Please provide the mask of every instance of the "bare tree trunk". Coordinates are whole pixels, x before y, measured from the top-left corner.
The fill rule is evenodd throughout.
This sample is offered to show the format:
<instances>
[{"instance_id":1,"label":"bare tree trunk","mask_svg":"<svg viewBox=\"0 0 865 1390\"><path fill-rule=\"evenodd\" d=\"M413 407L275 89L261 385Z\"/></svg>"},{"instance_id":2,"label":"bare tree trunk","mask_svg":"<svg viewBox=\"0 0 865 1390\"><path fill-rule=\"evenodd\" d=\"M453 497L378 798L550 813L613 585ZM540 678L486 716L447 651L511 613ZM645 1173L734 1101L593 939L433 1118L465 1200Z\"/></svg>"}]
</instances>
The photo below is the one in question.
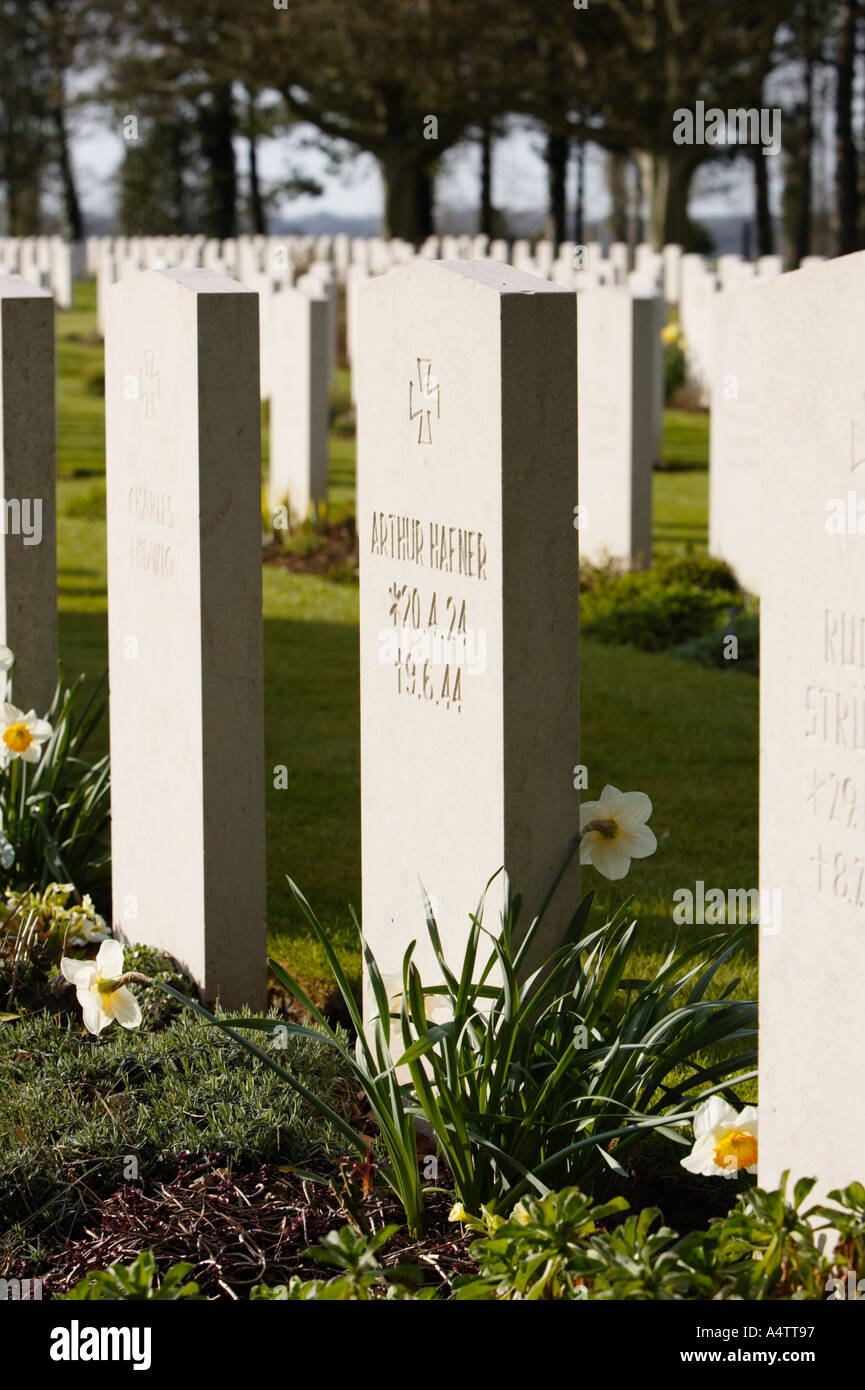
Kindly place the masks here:
<instances>
[{"instance_id":1,"label":"bare tree trunk","mask_svg":"<svg viewBox=\"0 0 865 1390\"><path fill-rule=\"evenodd\" d=\"M399 237L418 246L431 234L433 229L433 179L431 165L421 162L414 147L395 142L378 157L385 189L384 235L391 237Z\"/></svg>"},{"instance_id":2,"label":"bare tree trunk","mask_svg":"<svg viewBox=\"0 0 865 1390\"><path fill-rule=\"evenodd\" d=\"M255 134L251 134L248 138L249 149L248 162L249 185L250 191L250 212L254 232L259 235L267 235L267 221L262 194L257 161L257 147Z\"/></svg>"},{"instance_id":3,"label":"bare tree trunk","mask_svg":"<svg viewBox=\"0 0 865 1390\"><path fill-rule=\"evenodd\" d=\"M813 55L809 51L805 69L805 98L802 137L797 160L798 204L794 238L794 255L797 264L811 252L812 185L813 107L815 65Z\"/></svg>"},{"instance_id":4,"label":"bare tree trunk","mask_svg":"<svg viewBox=\"0 0 865 1390\"><path fill-rule=\"evenodd\" d=\"M208 166L205 228L206 234L224 240L236 235L236 169L233 142L235 123L231 83L225 83L213 89L210 104L200 110L202 152Z\"/></svg>"},{"instance_id":5,"label":"bare tree trunk","mask_svg":"<svg viewBox=\"0 0 865 1390\"><path fill-rule=\"evenodd\" d=\"M51 112L56 132L59 170L61 179L66 228L70 241L80 241L83 236L83 220L72 167L66 125L65 111L62 106L56 104Z\"/></svg>"},{"instance_id":6,"label":"bare tree trunk","mask_svg":"<svg viewBox=\"0 0 865 1390\"><path fill-rule=\"evenodd\" d=\"M769 203L767 158L763 155L761 146L754 146L751 150L755 189L755 216L757 235L757 255L769 255L773 253L773 229Z\"/></svg>"},{"instance_id":7,"label":"bare tree trunk","mask_svg":"<svg viewBox=\"0 0 865 1390\"><path fill-rule=\"evenodd\" d=\"M625 151L609 151L607 159L607 171L608 185L611 198L611 209L610 222L613 242L625 242L628 238L628 205L626 175L628 156Z\"/></svg>"},{"instance_id":8,"label":"bare tree trunk","mask_svg":"<svg viewBox=\"0 0 865 1390\"><path fill-rule=\"evenodd\" d=\"M582 245L584 241L584 197L585 147L582 142L576 141L574 145L576 168L576 187L574 217L574 239L577 245Z\"/></svg>"},{"instance_id":9,"label":"bare tree trunk","mask_svg":"<svg viewBox=\"0 0 865 1390\"><path fill-rule=\"evenodd\" d=\"M547 134L546 157L548 176L549 198L549 235L557 250L560 242L566 239L566 181L568 150L568 140L566 136L550 129Z\"/></svg>"},{"instance_id":10,"label":"bare tree trunk","mask_svg":"<svg viewBox=\"0 0 865 1390\"><path fill-rule=\"evenodd\" d=\"M493 137L491 120L487 119L481 123L480 143L481 149L481 163L479 233L490 238L494 237L494 213L492 201L492 161Z\"/></svg>"},{"instance_id":11,"label":"bare tree trunk","mask_svg":"<svg viewBox=\"0 0 865 1390\"><path fill-rule=\"evenodd\" d=\"M691 182L703 156L691 149L677 148L673 151L653 154L653 174L650 197L650 239L657 249L668 243L688 244L688 199Z\"/></svg>"},{"instance_id":12,"label":"bare tree trunk","mask_svg":"<svg viewBox=\"0 0 865 1390\"><path fill-rule=\"evenodd\" d=\"M836 56L837 83L836 92L836 180L837 202L837 252L842 255L855 251L859 246L858 225L859 209L857 152L853 129L853 99L858 11L858 0L841 0Z\"/></svg>"}]
</instances>

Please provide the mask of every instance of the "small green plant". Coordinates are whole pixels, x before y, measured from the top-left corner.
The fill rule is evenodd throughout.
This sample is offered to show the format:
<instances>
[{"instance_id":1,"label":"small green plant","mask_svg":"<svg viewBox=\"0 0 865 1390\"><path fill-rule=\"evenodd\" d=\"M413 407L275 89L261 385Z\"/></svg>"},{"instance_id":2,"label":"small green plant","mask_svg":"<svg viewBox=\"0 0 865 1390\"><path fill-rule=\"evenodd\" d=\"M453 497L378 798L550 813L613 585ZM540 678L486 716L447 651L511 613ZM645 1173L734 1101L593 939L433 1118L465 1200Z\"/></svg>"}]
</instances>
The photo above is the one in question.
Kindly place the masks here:
<instances>
[{"instance_id":1,"label":"small green plant","mask_svg":"<svg viewBox=\"0 0 865 1390\"><path fill-rule=\"evenodd\" d=\"M585 1277L596 1268L587 1241L604 1219L627 1209L627 1202L620 1196L600 1205L594 1204L575 1187L537 1199L528 1198L517 1204L508 1221L472 1245L472 1253L481 1265L481 1276L467 1276L456 1286L459 1299L486 1299L530 1301L586 1298Z\"/></svg>"},{"instance_id":2,"label":"small green plant","mask_svg":"<svg viewBox=\"0 0 865 1390\"><path fill-rule=\"evenodd\" d=\"M193 1269L193 1264L178 1262L171 1266L159 1282L152 1252L142 1251L131 1264L88 1273L67 1294L57 1294L56 1299L62 1301L131 1300L173 1301L182 1300L205 1301L197 1283L188 1279Z\"/></svg>"},{"instance_id":3,"label":"small green plant","mask_svg":"<svg viewBox=\"0 0 865 1390\"><path fill-rule=\"evenodd\" d=\"M718 1274L718 1296L753 1300L802 1298L821 1299L830 1264L817 1245L816 1228L800 1209L815 1185L815 1179L802 1178L795 1185L791 1202L786 1199L787 1172L780 1189L770 1192L755 1188L744 1194L728 1216L712 1224L709 1233Z\"/></svg>"},{"instance_id":4,"label":"small green plant","mask_svg":"<svg viewBox=\"0 0 865 1390\"><path fill-rule=\"evenodd\" d=\"M860 1183L829 1195L842 1209L824 1206L801 1210L814 1185L813 1179L800 1179L788 1202L786 1172L779 1190L751 1189L741 1194L731 1213L683 1237L660 1223L661 1213L649 1207L614 1224L628 1204L622 1198L594 1209L576 1188L542 1200L525 1198L496 1231L473 1242L471 1251L480 1273L461 1277L454 1286L456 1299L621 1301L718 1300L823 1300L827 1289L842 1282L850 1252L865 1233L865 1190ZM822 1248L820 1232L830 1227L842 1233L842 1241L831 1255Z\"/></svg>"},{"instance_id":5,"label":"small green plant","mask_svg":"<svg viewBox=\"0 0 865 1390\"><path fill-rule=\"evenodd\" d=\"M855 1182L842 1189L829 1191L828 1200L834 1203L833 1207L819 1206L816 1210L826 1223L836 1231L839 1239L834 1254L836 1262L846 1264L847 1270L860 1271L865 1279L865 1185Z\"/></svg>"},{"instance_id":6,"label":"small green plant","mask_svg":"<svg viewBox=\"0 0 865 1390\"><path fill-rule=\"evenodd\" d=\"M293 1277L287 1285L276 1286L258 1285L251 1292L251 1300L290 1301L324 1300L329 1301L371 1301L377 1297L391 1300L430 1299L435 1297L435 1288L415 1290L414 1286L422 1275L417 1266L402 1265L383 1268L378 1261L378 1252L399 1229L396 1225L388 1225L373 1233L361 1233L349 1225L328 1233L320 1245L307 1249L306 1254L319 1262L336 1268L341 1273L328 1280L303 1280Z\"/></svg>"}]
</instances>

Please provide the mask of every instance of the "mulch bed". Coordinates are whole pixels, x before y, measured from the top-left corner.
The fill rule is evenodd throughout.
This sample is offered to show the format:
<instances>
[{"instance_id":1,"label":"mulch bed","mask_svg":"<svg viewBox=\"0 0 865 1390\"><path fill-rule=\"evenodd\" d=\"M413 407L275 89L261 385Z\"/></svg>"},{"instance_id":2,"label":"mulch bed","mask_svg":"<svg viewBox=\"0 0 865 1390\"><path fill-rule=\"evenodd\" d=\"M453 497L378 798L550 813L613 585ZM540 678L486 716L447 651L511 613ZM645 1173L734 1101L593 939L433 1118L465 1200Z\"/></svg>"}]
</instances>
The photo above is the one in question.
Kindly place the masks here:
<instances>
[{"instance_id":1,"label":"mulch bed","mask_svg":"<svg viewBox=\"0 0 865 1390\"><path fill-rule=\"evenodd\" d=\"M343 575L358 570L358 545L354 519L350 518L342 523L318 523L313 533L300 532L294 539L289 535L284 541L281 532L263 546L263 563L294 573L303 573L324 576L336 571Z\"/></svg>"},{"instance_id":2,"label":"mulch bed","mask_svg":"<svg viewBox=\"0 0 865 1390\"><path fill-rule=\"evenodd\" d=\"M78 1224L75 1234L41 1253L39 1271L46 1297L69 1290L89 1271L131 1262L143 1249L152 1251L161 1275L176 1261L189 1261L201 1292L212 1298L247 1299L254 1284L281 1285L295 1275L306 1278L334 1276L335 1269L315 1264L305 1252L329 1231L347 1222L349 1206L356 1224L368 1231L392 1223L402 1226L402 1210L381 1182L367 1192L370 1172L350 1159L338 1166L321 1167L322 1183L271 1163L244 1173L233 1172L220 1154L199 1160L182 1153L176 1173L163 1179L123 1185ZM427 1232L422 1243L414 1242L403 1227L378 1256L382 1265L415 1264L423 1271L423 1282L436 1284L445 1296L454 1276L475 1270L460 1226L447 1220L452 1197L430 1194ZM31 1262L3 1273L25 1278L34 1274Z\"/></svg>"}]
</instances>

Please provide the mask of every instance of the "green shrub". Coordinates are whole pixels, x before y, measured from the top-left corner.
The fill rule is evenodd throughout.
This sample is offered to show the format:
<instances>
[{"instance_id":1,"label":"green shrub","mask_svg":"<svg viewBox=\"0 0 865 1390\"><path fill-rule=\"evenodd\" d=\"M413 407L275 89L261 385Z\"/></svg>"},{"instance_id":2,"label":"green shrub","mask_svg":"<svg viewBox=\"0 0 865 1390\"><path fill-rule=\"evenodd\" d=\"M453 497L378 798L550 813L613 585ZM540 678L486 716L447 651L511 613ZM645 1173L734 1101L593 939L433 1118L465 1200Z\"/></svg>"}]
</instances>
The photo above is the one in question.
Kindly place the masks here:
<instances>
[{"instance_id":1,"label":"green shrub","mask_svg":"<svg viewBox=\"0 0 865 1390\"><path fill-rule=\"evenodd\" d=\"M649 651L659 651L681 646L687 642L713 633L733 606L745 599L733 573L725 562L707 556L687 555L662 560L650 569L622 572L613 564L584 568L581 579L580 625L583 634L611 644L630 644Z\"/></svg>"},{"instance_id":2,"label":"green shrub","mask_svg":"<svg viewBox=\"0 0 865 1390\"><path fill-rule=\"evenodd\" d=\"M670 406L685 382L686 376L686 360L681 338L664 342L664 399L665 405Z\"/></svg>"},{"instance_id":3,"label":"green shrub","mask_svg":"<svg viewBox=\"0 0 865 1390\"><path fill-rule=\"evenodd\" d=\"M708 593L719 591L738 597L741 592L735 573L726 561L706 554L690 553L661 558L654 568L660 582L671 584L689 584Z\"/></svg>"},{"instance_id":4,"label":"green shrub","mask_svg":"<svg viewBox=\"0 0 865 1390\"><path fill-rule=\"evenodd\" d=\"M755 607L749 605L745 610L733 609L728 610L725 623L702 636L692 639L672 649L672 655L709 667L722 670L743 670L756 675L759 669L759 617ZM728 650L728 640L729 636L735 636L737 645L735 658L725 654Z\"/></svg>"},{"instance_id":5,"label":"green shrub","mask_svg":"<svg viewBox=\"0 0 865 1390\"><path fill-rule=\"evenodd\" d=\"M99 482L84 490L76 490L66 503L63 509L64 516L75 519L104 521L106 516L106 490L104 482Z\"/></svg>"},{"instance_id":6,"label":"green shrub","mask_svg":"<svg viewBox=\"0 0 865 1390\"><path fill-rule=\"evenodd\" d=\"M99 397L103 397L105 392L105 379L104 364L100 363L89 366L84 373L83 382L83 390L85 394Z\"/></svg>"}]
</instances>

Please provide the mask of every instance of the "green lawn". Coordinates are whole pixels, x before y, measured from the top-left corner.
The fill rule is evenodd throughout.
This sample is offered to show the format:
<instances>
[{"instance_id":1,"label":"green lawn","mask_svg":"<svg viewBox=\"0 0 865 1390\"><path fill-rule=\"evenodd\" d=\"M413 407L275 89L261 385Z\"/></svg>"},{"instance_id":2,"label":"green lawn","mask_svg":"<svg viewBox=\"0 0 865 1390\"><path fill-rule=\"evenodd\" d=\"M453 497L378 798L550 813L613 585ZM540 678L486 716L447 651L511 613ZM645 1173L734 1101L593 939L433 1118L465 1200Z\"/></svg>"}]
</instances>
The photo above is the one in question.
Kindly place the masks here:
<instances>
[{"instance_id":1,"label":"green lawn","mask_svg":"<svg viewBox=\"0 0 865 1390\"><path fill-rule=\"evenodd\" d=\"M583 762L589 768L589 795L597 795L604 783L647 791L655 803L653 823L659 838L658 855L633 867L627 886L635 895L644 959L656 960L670 929L673 891L702 879L707 886L750 888L756 884L757 683L741 673L709 671L675 659L584 641L582 651ZM265 684L269 922L271 950L310 982L324 978L324 967L290 899L284 875L297 879L355 972L358 959L347 904L360 902L357 588L266 568L264 575ZM75 310L59 314L59 577L61 652L68 674L99 675L106 667L106 607L103 408L98 386L103 353L95 335L94 286L78 284ZM707 526L707 416L667 412L665 454L672 471L655 473L655 544L658 551L688 544L705 549ZM339 514L353 509L354 447L347 420L348 374L339 371L334 381L330 508ZM272 769L283 763L290 769L289 789L274 789ZM747 961L748 984L753 987L753 964ZM589 868L584 886L598 879Z\"/></svg>"}]
</instances>

